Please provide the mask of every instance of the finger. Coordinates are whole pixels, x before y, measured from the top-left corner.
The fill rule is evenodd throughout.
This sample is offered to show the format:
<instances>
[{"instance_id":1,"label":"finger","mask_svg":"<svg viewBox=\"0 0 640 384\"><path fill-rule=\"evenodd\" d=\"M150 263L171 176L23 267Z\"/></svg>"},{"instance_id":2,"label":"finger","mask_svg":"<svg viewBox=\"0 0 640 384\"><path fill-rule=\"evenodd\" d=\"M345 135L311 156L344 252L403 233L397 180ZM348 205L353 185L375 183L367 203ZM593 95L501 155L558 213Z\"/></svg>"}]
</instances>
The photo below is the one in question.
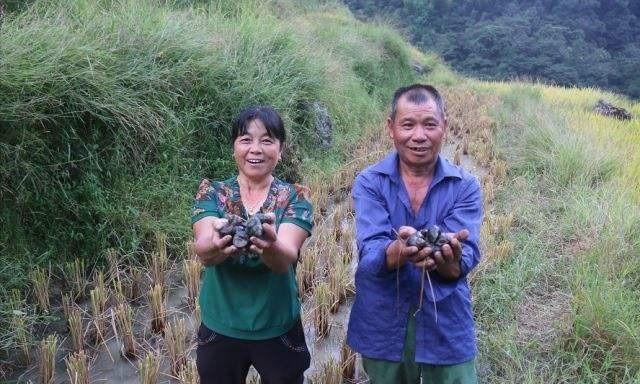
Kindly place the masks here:
<instances>
[{"instance_id":1,"label":"finger","mask_svg":"<svg viewBox=\"0 0 640 384\"><path fill-rule=\"evenodd\" d=\"M469 232L467 229L463 229L455 233L454 237L459 240L466 240L469 236L470 233Z\"/></svg>"},{"instance_id":2,"label":"finger","mask_svg":"<svg viewBox=\"0 0 640 384\"><path fill-rule=\"evenodd\" d=\"M431 248L427 247L420 250L413 256L413 260L414 262L418 262L423 260L430 256L430 249Z\"/></svg>"},{"instance_id":3,"label":"finger","mask_svg":"<svg viewBox=\"0 0 640 384\"><path fill-rule=\"evenodd\" d=\"M224 218L214 218L213 221L213 226L216 231L218 231L224 227L228 222L228 220Z\"/></svg>"},{"instance_id":4,"label":"finger","mask_svg":"<svg viewBox=\"0 0 640 384\"><path fill-rule=\"evenodd\" d=\"M271 212L264 214L264 216L263 216L266 222L270 224L274 224L275 222L275 213Z\"/></svg>"},{"instance_id":5,"label":"finger","mask_svg":"<svg viewBox=\"0 0 640 384\"><path fill-rule=\"evenodd\" d=\"M419 268L425 268L429 271L431 271L435 269L436 267L435 261L431 258L427 258L417 263L415 263L415 266Z\"/></svg>"},{"instance_id":6,"label":"finger","mask_svg":"<svg viewBox=\"0 0 640 384\"><path fill-rule=\"evenodd\" d=\"M424 260L427 257L421 252L417 252L409 257L409 260L414 263L418 263Z\"/></svg>"},{"instance_id":7,"label":"finger","mask_svg":"<svg viewBox=\"0 0 640 384\"><path fill-rule=\"evenodd\" d=\"M262 237L271 241L275 241L277 238L277 234L273 225L264 223L262 225L263 230L263 234Z\"/></svg>"},{"instance_id":8,"label":"finger","mask_svg":"<svg viewBox=\"0 0 640 384\"><path fill-rule=\"evenodd\" d=\"M398 235L401 239L405 240L418 230L415 229L415 228L408 226L401 226L398 231Z\"/></svg>"},{"instance_id":9,"label":"finger","mask_svg":"<svg viewBox=\"0 0 640 384\"><path fill-rule=\"evenodd\" d=\"M249 239L252 244L252 246L255 246L261 249L262 249L266 248L269 244L269 242L254 236L253 236Z\"/></svg>"},{"instance_id":10,"label":"finger","mask_svg":"<svg viewBox=\"0 0 640 384\"><path fill-rule=\"evenodd\" d=\"M454 252L452 248L449 244L444 244L442 247L442 251L441 251L444 262L449 263L455 261L455 257Z\"/></svg>"},{"instance_id":11,"label":"finger","mask_svg":"<svg viewBox=\"0 0 640 384\"><path fill-rule=\"evenodd\" d=\"M238 249L234 246L232 245L228 247L222 249L221 252L226 255L231 255L237 252Z\"/></svg>"},{"instance_id":12,"label":"finger","mask_svg":"<svg viewBox=\"0 0 640 384\"><path fill-rule=\"evenodd\" d=\"M250 247L250 250L258 254L263 254L263 249L259 247L254 244L253 243Z\"/></svg>"},{"instance_id":13,"label":"finger","mask_svg":"<svg viewBox=\"0 0 640 384\"><path fill-rule=\"evenodd\" d=\"M216 242L215 243L216 248L221 249L225 248L232 240L232 236L230 235L225 235L225 236L221 238Z\"/></svg>"},{"instance_id":14,"label":"finger","mask_svg":"<svg viewBox=\"0 0 640 384\"><path fill-rule=\"evenodd\" d=\"M462 243L455 238L450 241L449 246L450 246L452 251L452 255L456 258L460 258L462 253Z\"/></svg>"},{"instance_id":15,"label":"finger","mask_svg":"<svg viewBox=\"0 0 640 384\"><path fill-rule=\"evenodd\" d=\"M445 261L444 260L441 251L435 251L437 252L433 252L432 257L436 265L439 265L444 264Z\"/></svg>"},{"instance_id":16,"label":"finger","mask_svg":"<svg viewBox=\"0 0 640 384\"><path fill-rule=\"evenodd\" d=\"M408 258L409 257L413 256L414 254L418 253L419 249L415 246L410 246L408 247L403 247L401 250L401 255Z\"/></svg>"}]
</instances>

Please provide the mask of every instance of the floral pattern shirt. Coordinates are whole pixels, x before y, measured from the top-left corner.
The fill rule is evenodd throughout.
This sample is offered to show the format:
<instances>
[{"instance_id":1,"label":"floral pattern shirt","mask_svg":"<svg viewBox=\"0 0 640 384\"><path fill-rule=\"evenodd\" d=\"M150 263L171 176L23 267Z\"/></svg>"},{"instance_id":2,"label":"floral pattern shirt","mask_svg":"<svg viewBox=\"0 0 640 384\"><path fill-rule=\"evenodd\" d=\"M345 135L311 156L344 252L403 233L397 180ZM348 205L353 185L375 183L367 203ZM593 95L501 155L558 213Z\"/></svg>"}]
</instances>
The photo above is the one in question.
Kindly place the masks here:
<instances>
[{"instance_id":1,"label":"floral pattern shirt","mask_svg":"<svg viewBox=\"0 0 640 384\"><path fill-rule=\"evenodd\" d=\"M274 177L265 201L260 209L262 213L274 213L276 217L276 231L281 223L293 223L311 234L313 223L313 212L309 197L310 192L307 186L296 184L290 184ZM222 218L227 214L233 214L246 219L248 214L241 200L239 183L236 176L224 181L211 181L205 178L201 181L196 194L191 216L192 224L205 217L210 216ZM248 260L256 260L258 256L250 252L245 252L232 259L233 262L244 264L253 264Z\"/></svg>"}]
</instances>

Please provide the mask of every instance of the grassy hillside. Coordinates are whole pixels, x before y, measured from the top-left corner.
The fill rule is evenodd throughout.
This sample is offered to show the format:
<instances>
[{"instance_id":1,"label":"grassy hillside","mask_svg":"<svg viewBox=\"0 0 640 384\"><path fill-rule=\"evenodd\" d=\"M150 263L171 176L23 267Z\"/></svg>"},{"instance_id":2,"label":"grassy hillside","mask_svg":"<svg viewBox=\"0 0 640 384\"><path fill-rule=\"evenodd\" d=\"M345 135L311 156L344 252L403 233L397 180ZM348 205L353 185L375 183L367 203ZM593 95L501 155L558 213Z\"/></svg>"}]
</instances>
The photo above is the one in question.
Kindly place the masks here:
<instances>
[{"instance_id":1,"label":"grassy hillside","mask_svg":"<svg viewBox=\"0 0 640 384\"><path fill-rule=\"evenodd\" d=\"M290 1L187 1L165 2L128 0L84 1L42 0L13 4L14 13L6 13L0 25L0 249L0 285L2 313L11 314L10 291L15 288L33 303L30 271L41 266L60 279L66 262L82 259L87 267L104 264L104 252L112 247L132 262L148 256L156 233L167 233L171 255L183 252L190 229L189 208L200 178L224 178L235 172L228 139L230 121L238 111L251 104L271 104L282 113L290 139L279 176L297 180L329 174L349 159L350 149L377 126L392 89L418 79L411 63L422 65L428 73L444 79L453 77L435 56L424 55L412 49L389 27L359 23L341 6ZM327 107L333 124L333 148L320 150L314 128L314 116L307 104L318 101ZM0 344L10 349L15 341L10 334ZM9 327L10 316L1 316L0 328ZM36 314L32 305L25 312ZM52 298L59 304L59 293Z\"/></svg>"},{"instance_id":2,"label":"grassy hillside","mask_svg":"<svg viewBox=\"0 0 640 384\"><path fill-rule=\"evenodd\" d=\"M25 366L14 358L23 345L33 346L60 314L60 291L69 288L60 282L73 259L83 259L88 270L103 266L106 250L115 249L124 264L141 263L154 251L157 235L166 233L170 257L183 256L189 233L189 205L200 177L222 178L234 172L227 137L231 117L248 104L273 104L283 115L291 140L280 176L310 183L318 212L325 212L350 185L353 173L378 157L388 146L380 130L389 96L396 87L417 81L433 83L445 90L452 130L449 141L468 144L469 154L481 168L487 216L483 227L484 259L472 277L480 350L477 369L482 382L611 382L634 383L640 382L640 239L640 154L640 119L623 122L594 115L590 109L600 97L612 100L640 117L640 104L594 89L569 89L522 83L490 83L460 78L444 67L436 56L416 51L388 26L358 23L344 7L330 2L282 1L182 1L168 2L121 0L86 1L40 0L25 6L13 1L15 11L6 14L0 25L0 309L0 371L21 371ZM320 150L309 103L325 103L333 122L333 148ZM51 313L38 309L35 282L43 277L32 270L53 274ZM331 232L317 232L316 238L330 240L318 255L331 260L336 249ZM426 68L423 75L416 74L414 63Z\"/></svg>"},{"instance_id":3,"label":"grassy hillside","mask_svg":"<svg viewBox=\"0 0 640 384\"><path fill-rule=\"evenodd\" d=\"M488 382L613 382L636 383L640 378L640 298L638 291L640 280L640 226L637 155L639 119L623 122L593 114L592 108L600 97L622 104L638 116L640 105L632 104L617 96L592 89L568 89L518 83L473 83L471 87L494 98L491 113L496 123L495 145L506 164L505 177L497 183L494 203L488 212L485 224L485 259L474 277L476 312L480 324L481 364Z\"/></svg>"},{"instance_id":4,"label":"grassy hillside","mask_svg":"<svg viewBox=\"0 0 640 384\"><path fill-rule=\"evenodd\" d=\"M412 60L406 44L390 29L355 23L343 8L322 11L283 2L267 5L252 1L226 3L158 6L155 2L121 1L36 1L26 12L8 15L2 23L0 53L0 173L2 180L0 252L10 261L0 272L2 286L19 287L25 266L78 257L94 259L106 247L120 247L127 253L139 251L147 234L159 229L184 240L187 209L198 179L206 175L214 178L227 176L233 169L227 136L230 119L248 104L272 104L282 112L292 138L281 176L297 178L304 167L327 169L343 160L342 148L357 139L363 122L378 118L390 89L415 79L409 60L421 61L431 69L438 67L437 60L420 55ZM316 149L312 117L305 104L319 100L327 106L334 124L336 146L327 154Z\"/></svg>"}]
</instances>

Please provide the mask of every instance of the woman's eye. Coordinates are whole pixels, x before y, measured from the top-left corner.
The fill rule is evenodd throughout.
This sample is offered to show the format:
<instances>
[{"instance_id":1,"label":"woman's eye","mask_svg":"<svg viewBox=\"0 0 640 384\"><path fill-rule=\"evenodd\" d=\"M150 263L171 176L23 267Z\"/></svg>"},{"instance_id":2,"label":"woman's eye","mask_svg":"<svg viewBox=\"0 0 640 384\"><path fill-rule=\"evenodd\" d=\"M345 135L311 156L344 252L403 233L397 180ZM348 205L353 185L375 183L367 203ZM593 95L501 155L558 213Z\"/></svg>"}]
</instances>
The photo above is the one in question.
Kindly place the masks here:
<instances>
[{"instance_id":1,"label":"woman's eye","mask_svg":"<svg viewBox=\"0 0 640 384\"><path fill-rule=\"evenodd\" d=\"M262 142L264 144L273 144L273 139L268 138L270 139L263 139Z\"/></svg>"},{"instance_id":2,"label":"woman's eye","mask_svg":"<svg viewBox=\"0 0 640 384\"><path fill-rule=\"evenodd\" d=\"M251 142L251 139L247 137L243 137L238 140L242 143L247 143Z\"/></svg>"}]
</instances>

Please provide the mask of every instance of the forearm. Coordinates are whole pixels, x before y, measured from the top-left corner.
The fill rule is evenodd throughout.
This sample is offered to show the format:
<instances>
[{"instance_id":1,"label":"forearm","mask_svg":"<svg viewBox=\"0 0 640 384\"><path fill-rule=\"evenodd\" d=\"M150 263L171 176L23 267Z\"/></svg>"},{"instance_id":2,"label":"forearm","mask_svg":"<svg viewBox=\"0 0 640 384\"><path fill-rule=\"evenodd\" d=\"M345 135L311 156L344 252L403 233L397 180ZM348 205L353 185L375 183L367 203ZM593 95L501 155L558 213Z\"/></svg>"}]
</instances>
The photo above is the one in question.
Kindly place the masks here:
<instances>
[{"instance_id":1,"label":"forearm","mask_svg":"<svg viewBox=\"0 0 640 384\"><path fill-rule=\"evenodd\" d=\"M211 236L196 239L195 246L195 251L203 265L207 266L216 265L221 263L226 260L228 256L215 247L214 242L214 238Z\"/></svg>"},{"instance_id":2,"label":"forearm","mask_svg":"<svg viewBox=\"0 0 640 384\"><path fill-rule=\"evenodd\" d=\"M402 242L398 240L394 240L387 248L385 254L386 268L391 271L399 268L403 266L407 261L405 257L402 257L402 253L401 251L403 246Z\"/></svg>"},{"instance_id":3,"label":"forearm","mask_svg":"<svg viewBox=\"0 0 640 384\"><path fill-rule=\"evenodd\" d=\"M262 260L269 268L278 273L285 273L290 265L296 261L298 257L299 249L293 246L287 244L277 239L269 248L264 249L262 256Z\"/></svg>"}]
</instances>

